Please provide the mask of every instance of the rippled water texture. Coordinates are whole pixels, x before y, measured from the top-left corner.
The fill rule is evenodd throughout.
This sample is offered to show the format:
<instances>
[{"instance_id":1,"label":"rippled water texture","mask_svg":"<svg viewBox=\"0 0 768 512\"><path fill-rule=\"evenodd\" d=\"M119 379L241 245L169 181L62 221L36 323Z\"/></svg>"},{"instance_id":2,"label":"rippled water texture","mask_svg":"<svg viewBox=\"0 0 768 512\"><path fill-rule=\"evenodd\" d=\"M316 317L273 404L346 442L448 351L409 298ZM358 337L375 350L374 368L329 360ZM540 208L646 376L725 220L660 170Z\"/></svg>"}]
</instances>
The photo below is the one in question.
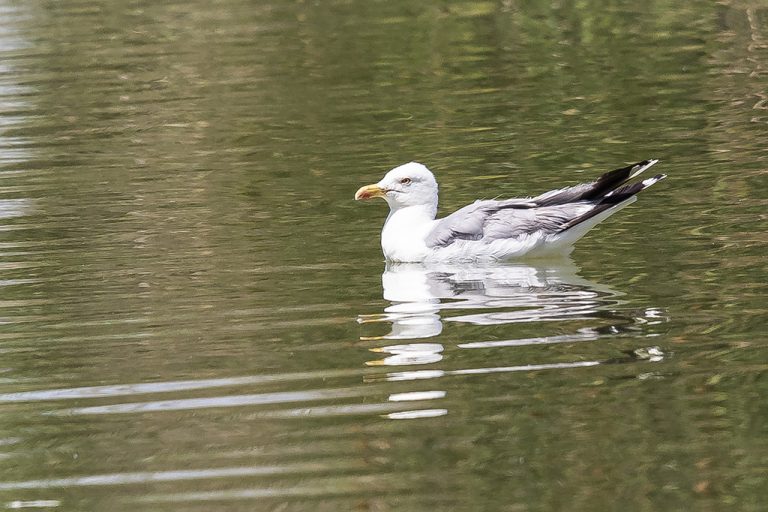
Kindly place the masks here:
<instances>
[{"instance_id":1,"label":"rippled water texture","mask_svg":"<svg viewBox=\"0 0 768 512\"><path fill-rule=\"evenodd\" d=\"M0 508L81 511L347 511L764 510L768 498L766 289L768 118L768 4L760 0L662 2L403 2L201 2L0 1ZM653 157L669 177L581 241L570 260L517 262L492 266L384 266L378 242L387 207L353 202L354 190L404 161L419 160L433 168L441 184L442 214L478 198L532 194L586 179L629 162Z\"/></svg>"}]
</instances>

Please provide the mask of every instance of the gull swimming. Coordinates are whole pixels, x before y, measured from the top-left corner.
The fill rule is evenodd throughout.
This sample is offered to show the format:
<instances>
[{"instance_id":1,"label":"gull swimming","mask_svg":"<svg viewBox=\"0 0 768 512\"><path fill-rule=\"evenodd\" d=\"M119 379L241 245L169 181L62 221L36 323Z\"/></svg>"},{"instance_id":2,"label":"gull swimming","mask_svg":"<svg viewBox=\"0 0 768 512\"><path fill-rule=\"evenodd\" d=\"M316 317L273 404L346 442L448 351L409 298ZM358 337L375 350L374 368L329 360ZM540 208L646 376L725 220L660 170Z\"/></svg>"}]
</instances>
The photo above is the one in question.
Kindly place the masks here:
<instances>
[{"instance_id":1,"label":"gull swimming","mask_svg":"<svg viewBox=\"0 0 768 512\"><path fill-rule=\"evenodd\" d=\"M361 187L355 194L355 200L365 200L377 197L385 199L391 209L381 232L381 245L386 260L394 262L491 262L526 257L550 257L568 255L573 249L573 245L593 227L637 199L636 194L665 178L663 173L634 183L626 183L658 162L650 159L608 172L593 181L550 191L534 197L476 201L441 219L436 219L438 200L438 185L432 172L423 164L410 162L390 170L378 183Z\"/></svg>"}]
</instances>

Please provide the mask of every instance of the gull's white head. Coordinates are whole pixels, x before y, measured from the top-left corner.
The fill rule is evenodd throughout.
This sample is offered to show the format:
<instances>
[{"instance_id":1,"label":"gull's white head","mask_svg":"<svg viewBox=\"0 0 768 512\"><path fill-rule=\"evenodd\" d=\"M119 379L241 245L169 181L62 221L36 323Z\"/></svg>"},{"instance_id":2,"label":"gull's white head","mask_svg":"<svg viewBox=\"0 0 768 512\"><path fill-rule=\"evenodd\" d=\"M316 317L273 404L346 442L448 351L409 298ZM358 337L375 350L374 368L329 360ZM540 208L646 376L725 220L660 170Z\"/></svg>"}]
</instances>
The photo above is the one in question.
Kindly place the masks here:
<instances>
[{"instance_id":1,"label":"gull's white head","mask_svg":"<svg viewBox=\"0 0 768 512\"><path fill-rule=\"evenodd\" d=\"M374 197L383 197L392 209L397 209L402 207L423 205L437 208L438 186L433 175L426 166L416 162L410 162L393 169L386 174L377 184L369 185L360 188L355 195L356 200L370 199Z\"/></svg>"}]
</instances>

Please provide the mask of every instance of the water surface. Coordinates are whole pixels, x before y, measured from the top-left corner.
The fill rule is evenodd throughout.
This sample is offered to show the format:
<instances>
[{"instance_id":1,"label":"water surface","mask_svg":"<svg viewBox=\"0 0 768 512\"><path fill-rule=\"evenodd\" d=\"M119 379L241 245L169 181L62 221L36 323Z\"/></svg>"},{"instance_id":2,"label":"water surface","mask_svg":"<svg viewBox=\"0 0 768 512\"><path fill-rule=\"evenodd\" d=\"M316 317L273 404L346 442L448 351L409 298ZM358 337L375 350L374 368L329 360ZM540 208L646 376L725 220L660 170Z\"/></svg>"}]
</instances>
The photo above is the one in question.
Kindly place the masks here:
<instances>
[{"instance_id":1,"label":"water surface","mask_svg":"<svg viewBox=\"0 0 768 512\"><path fill-rule=\"evenodd\" d=\"M755 2L374 2L85 2L3 2L0 10L0 507L69 510L399 510L763 510L766 493L766 271L768 7ZM434 170L440 182L443 214L480 197L534 194L652 156L670 177L582 240L569 260L483 266L384 265L377 239L387 208L351 201L355 190L402 162L418 159Z\"/></svg>"}]
</instances>

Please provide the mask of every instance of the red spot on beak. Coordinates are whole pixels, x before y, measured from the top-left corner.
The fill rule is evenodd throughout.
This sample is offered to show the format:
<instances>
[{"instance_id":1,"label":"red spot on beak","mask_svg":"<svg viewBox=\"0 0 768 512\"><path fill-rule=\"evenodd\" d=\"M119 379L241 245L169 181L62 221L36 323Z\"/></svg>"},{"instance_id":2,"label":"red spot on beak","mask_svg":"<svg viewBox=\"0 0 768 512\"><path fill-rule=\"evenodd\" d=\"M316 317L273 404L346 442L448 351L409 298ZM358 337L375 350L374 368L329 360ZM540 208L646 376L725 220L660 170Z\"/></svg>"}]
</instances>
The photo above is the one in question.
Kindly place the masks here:
<instances>
[{"instance_id":1,"label":"red spot on beak","mask_svg":"<svg viewBox=\"0 0 768 512\"><path fill-rule=\"evenodd\" d=\"M366 200L375 197L384 197L385 191L381 189L378 185L368 185L358 189L355 195L355 200Z\"/></svg>"}]
</instances>

